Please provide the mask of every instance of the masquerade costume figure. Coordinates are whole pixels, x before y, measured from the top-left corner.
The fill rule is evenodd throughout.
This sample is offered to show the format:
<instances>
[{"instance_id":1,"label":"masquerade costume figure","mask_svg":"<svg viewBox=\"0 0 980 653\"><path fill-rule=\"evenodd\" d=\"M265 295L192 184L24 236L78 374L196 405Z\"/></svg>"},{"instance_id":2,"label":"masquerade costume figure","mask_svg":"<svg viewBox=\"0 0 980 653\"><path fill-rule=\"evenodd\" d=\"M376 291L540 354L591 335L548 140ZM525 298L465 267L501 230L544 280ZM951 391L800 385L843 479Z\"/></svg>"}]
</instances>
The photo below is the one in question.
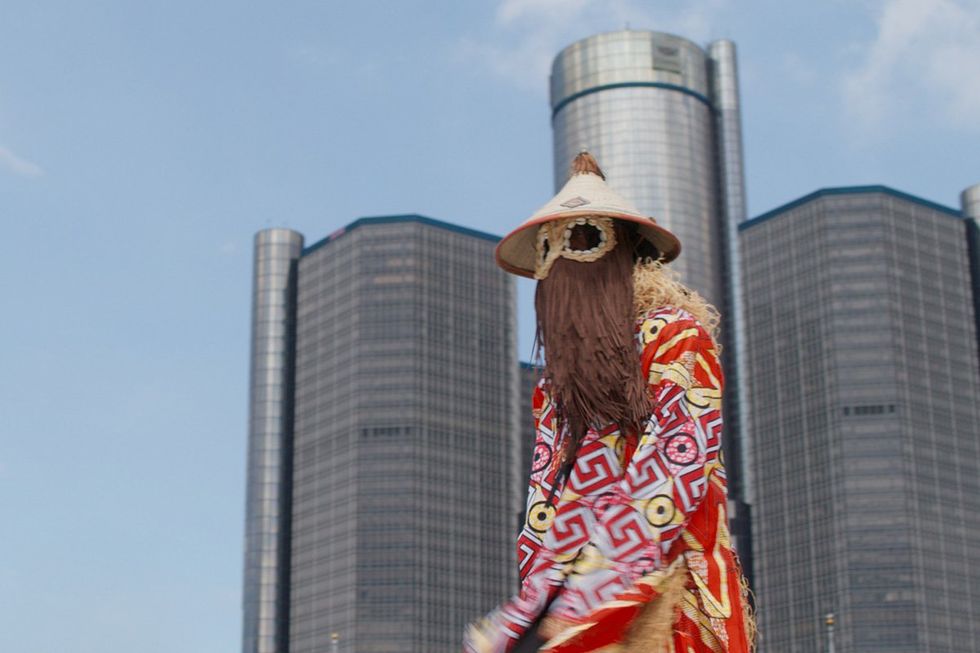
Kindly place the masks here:
<instances>
[{"instance_id":1,"label":"masquerade costume figure","mask_svg":"<svg viewBox=\"0 0 980 653\"><path fill-rule=\"evenodd\" d=\"M511 651L653 653L745 653L753 649L754 627L744 579L728 533L726 479L721 453L723 377L715 337L718 313L662 267L680 253L678 238L613 193L592 156L584 152L575 159L570 180L552 200L497 245L497 262L509 272L539 279L535 298L539 341L544 350L545 368L532 400L536 435L524 526L517 542L521 591L467 630L464 647L470 653L503 653Z\"/></svg>"}]
</instances>

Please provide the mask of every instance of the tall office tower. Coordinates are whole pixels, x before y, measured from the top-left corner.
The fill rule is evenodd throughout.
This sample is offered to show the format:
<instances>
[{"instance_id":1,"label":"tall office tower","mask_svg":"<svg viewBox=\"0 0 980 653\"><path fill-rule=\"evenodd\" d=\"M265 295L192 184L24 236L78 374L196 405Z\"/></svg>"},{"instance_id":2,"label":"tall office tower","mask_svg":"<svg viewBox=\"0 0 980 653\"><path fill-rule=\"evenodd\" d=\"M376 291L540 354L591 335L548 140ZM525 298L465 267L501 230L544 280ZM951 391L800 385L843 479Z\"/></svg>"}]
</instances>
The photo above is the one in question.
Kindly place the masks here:
<instances>
[{"instance_id":1,"label":"tall office tower","mask_svg":"<svg viewBox=\"0 0 980 653\"><path fill-rule=\"evenodd\" d=\"M732 531L745 563L749 563L747 510L741 500L750 500L748 466L744 464L749 429L743 422L739 390L744 384L738 356L742 337L737 225L746 219L740 110L735 47L729 40L714 41L705 50L685 38L658 32L628 30L594 35L566 47L554 60L551 78L551 100L556 188L564 185L571 160L584 148L595 154L614 189L677 234L682 244L682 255L670 266L679 271L684 281L718 307L723 314L724 364L727 379L725 401L725 447L732 499Z\"/></svg>"},{"instance_id":2,"label":"tall office tower","mask_svg":"<svg viewBox=\"0 0 980 653\"><path fill-rule=\"evenodd\" d=\"M744 223L740 228L744 266L747 338L756 486L753 520L757 604L764 651L816 652L829 650L823 615L835 614L835 650L840 653L973 652L980 650L980 373L964 218L960 212L881 186L823 189Z\"/></svg>"},{"instance_id":3,"label":"tall office tower","mask_svg":"<svg viewBox=\"0 0 980 653\"><path fill-rule=\"evenodd\" d=\"M294 352L296 285L297 263L303 247L303 236L289 229L268 229L257 234L254 243L254 271L252 304L250 397L246 508L245 561L243 595L243 653L280 653L286 651L288 634L290 495Z\"/></svg>"},{"instance_id":4,"label":"tall office tower","mask_svg":"<svg viewBox=\"0 0 980 653\"><path fill-rule=\"evenodd\" d=\"M269 297L256 290L255 344L253 348L253 388L266 383L281 392L253 396L253 415L262 408L269 417L259 424L273 434L264 440L253 432L249 459L263 459L262 492L249 492L249 515L273 510L274 497L287 497L291 519L257 518L250 522L247 558L262 557L261 582L288 581L288 602L264 601L262 618L272 624L288 623L288 645L273 636L267 648L254 648L272 629L249 617L252 566L247 567L245 652L274 650L278 653L377 653L458 651L464 626L513 591L517 579L513 557L514 518L519 502L516 456L518 381L514 282L493 263L495 237L417 216L363 218L299 252L300 235L282 230L262 231L257 238L256 288L274 285ZM256 552L257 542L288 543L289 558ZM287 238L294 248L267 254L265 242ZM273 273L260 263L275 256Z\"/></svg>"}]
</instances>

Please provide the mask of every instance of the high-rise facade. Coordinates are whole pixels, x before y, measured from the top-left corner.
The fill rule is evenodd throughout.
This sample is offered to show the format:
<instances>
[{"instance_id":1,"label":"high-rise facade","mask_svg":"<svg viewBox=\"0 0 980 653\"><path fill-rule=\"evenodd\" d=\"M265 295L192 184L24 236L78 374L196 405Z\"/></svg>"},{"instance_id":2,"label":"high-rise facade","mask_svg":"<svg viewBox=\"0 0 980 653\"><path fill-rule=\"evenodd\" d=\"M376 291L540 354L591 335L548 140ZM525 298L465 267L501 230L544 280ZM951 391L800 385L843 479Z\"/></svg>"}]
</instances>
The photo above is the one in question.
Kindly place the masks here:
<instances>
[{"instance_id":1,"label":"high-rise facade","mask_svg":"<svg viewBox=\"0 0 980 653\"><path fill-rule=\"evenodd\" d=\"M713 41L705 49L685 38L661 32L626 30L595 35L573 43L558 54L551 69L551 98L556 189L564 185L571 160L584 148L596 155L613 189L675 233L682 243L682 255L671 264L686 283L722 310L726 376L725 417L725 445L732 499L749 499L750 484L743 454L749 451L739 391L743 383L738 354L742 347L741 305L738 256L737 225L746 219L740 109L735 46L730 40ZM731 509L733 535L746 563L750 562L745 504L734 500Z\"/></svg>"},{"instance_id":2,"label":"high-rise facade","mask_svg":"<svg viewBox=\"0 0 980 653\"><path fill-rule=\"evenodd\" d=\"M493 263L495 237L415 215L361 219L301 251L302 236L287 230L271 230L257 235L253 344L252 411L257 417L251 436L249 494L249 536L246 567L245 653L421 652L458 651L464 624L513 591L517 573L513 558L514 516L519 508L515 290L513 280ZM261 266L270 240L290 243L275 250L274 273ZM273 585L256 612L254 588ZM276 389L260 395L254 389L265 384ZM260 547L276 542L274 553Z\"/></svg>"},{"instance_id":3,"label":"high-rise facade","mask_svg":"<svg viewBox=\"0 0 980 653\"><path fill-rule=\"evenodd\" d=\"M960 212L882 186L823 189L744 223L740 228L746 300L747 367L749 371L756 488L753 510L756 591L762 650L769 652L816 652L829 650L825 614L835 614L834 649L839 653L980 651L980 377L974 307L975 278L971 279L967 222Z\"/></svg>"}]
</instances>

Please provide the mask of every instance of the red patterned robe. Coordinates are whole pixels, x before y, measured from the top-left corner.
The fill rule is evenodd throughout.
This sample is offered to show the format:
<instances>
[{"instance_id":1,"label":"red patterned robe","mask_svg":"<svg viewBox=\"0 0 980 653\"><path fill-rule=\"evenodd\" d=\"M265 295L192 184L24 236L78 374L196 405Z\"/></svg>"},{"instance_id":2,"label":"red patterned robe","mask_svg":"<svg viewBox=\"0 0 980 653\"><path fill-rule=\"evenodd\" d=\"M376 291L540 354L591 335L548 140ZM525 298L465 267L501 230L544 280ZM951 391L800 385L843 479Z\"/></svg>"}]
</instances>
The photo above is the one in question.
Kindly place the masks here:
<instances>
[{"instance_id":1,"label":"red patterned robe","mask_svg":"<svg viewBox=\"0 0 980 653\"><path fill-rule=\"evenodd\" d=\"M636 323L636 334L643 372L648 379L654 410L641 434L623 433L614 425L588 431L567 481L558 477L554 406L542 381L533 397L536 437L524 528L517 542L522 587L520 593L469 630L466 643L468 652L509 652L534 624L547 640L540 651L570 653L590 651L698 653L742 653L751 650L752 629L741 571L731 547L727 526L726 479L721 454L723 376L713 339L688 312L668 306L651 310Z\"/></svg>"}]
</instances>

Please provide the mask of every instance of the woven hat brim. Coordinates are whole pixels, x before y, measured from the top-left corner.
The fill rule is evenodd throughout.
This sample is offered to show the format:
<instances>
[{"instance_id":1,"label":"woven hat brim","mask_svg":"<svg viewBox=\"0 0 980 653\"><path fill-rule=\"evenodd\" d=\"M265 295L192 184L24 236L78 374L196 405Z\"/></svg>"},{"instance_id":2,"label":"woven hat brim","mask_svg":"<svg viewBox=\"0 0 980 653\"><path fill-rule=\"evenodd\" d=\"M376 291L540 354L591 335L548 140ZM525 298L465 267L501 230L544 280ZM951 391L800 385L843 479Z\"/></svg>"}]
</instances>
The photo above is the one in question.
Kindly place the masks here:
<instances>
[{"instance_id":1,"label":"woven hat brim","mask_svg":"<svg viewBox=\"0 0 980 653\"><path fill-rule=\"evenodd\" d=\"M586 216L599 216L608 217L636 224L640 234L661 252L663 262L669 262L677 258L681 250L680 241L673 233L657 224L650 218L631 214L597 210L593 209L569 210L533 218L522 224L500 241L495 250L495 258L498 265L508 272L528 278L534 278L536 251L537 227L544 223L569 217Z\"/></svg>"}]
</instances>

